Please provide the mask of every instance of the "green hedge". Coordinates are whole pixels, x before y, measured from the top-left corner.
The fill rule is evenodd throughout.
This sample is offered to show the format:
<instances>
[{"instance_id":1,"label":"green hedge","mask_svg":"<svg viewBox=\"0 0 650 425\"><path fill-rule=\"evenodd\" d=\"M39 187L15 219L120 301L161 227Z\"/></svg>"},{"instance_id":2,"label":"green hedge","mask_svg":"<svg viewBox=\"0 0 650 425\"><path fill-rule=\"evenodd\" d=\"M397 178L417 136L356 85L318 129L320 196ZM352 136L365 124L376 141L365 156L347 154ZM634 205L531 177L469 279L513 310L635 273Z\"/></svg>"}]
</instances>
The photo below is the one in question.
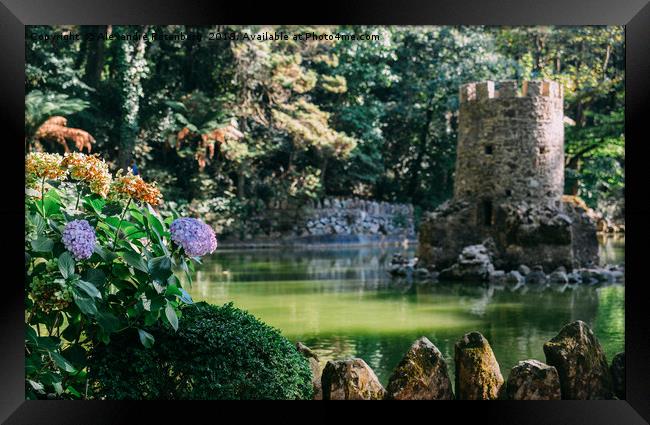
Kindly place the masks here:
<instances>
[{"instance_id":1,"label":"green hedge","mask_svg":"<svg viewBox=\"0 0 650 425\"><path fill-rule=\"evenodd\" d=\"M248 313L234 307L232 303L219 307L203 303L183 307L179 330L175 333L170 327L159 325L148 330L155 338L155 344L149 350L135 343L137 337L125 335L112 339L110 345L101 345L94 349L90 363L89 375L92 383L92 389L96 397L110 399L310 399L312 395L311 373L308 362L297 351L294 346L275 329L263 323Z\"/></svg>"}]
</instances>

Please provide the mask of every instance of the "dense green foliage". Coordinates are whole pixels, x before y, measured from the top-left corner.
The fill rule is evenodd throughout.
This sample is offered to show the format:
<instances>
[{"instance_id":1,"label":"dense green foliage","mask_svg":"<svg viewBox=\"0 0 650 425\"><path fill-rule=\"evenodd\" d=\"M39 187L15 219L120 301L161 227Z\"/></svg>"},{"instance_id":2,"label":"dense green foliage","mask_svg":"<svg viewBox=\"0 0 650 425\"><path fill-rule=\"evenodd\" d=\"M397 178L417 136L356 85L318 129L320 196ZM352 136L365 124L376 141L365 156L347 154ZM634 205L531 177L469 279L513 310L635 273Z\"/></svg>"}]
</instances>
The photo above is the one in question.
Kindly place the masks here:
<instances>
[{"instance_id":1,"label":"dense green foliage","mask_svg":"<svg viewBox=\"0 0 650 425\"><path fill-rule=\"evenodd\" d=\"M201 34L203 38L165 39L144 42L100 37L73 42L46 43L27 38L27 95L37 90L50 96L67 95L67 99L88 102L89 108L68 111L69 125L90 132L97 141L94 147L123 169L133 158L144 177L158 181L166 194L185 212L219 210L213 220L222 235L255 232L253 217L276 203L302 204L305 200L326 195L357 196L377 200L411 202L421 210L429 210L451 196L455 156L458 85L466 82L487 79L551 78L562 82L565 91L567 192L583 197L590 206L605 208L620 196L624 183L624 54L623 27L327 27L133 26L63 27L29 27L29 35L65 30L87 33ZM217 31L249 33L284 31L291 35L304 32L380 35L379 41L338 40L280 41L209 39ZM37 126L40 118L32 118L29 127ZM29 117L43 116L31 108Z\"/></svg>"},{"instance_id":2,"label":"dense green foliage","mask_svg":"<svg viewBox=\"0 0 650 425\"><path fill-rule=\"evenodd\" d=\"M299 354L293 345L276 330L261 322L248 313L234 307L232 303L219 307L203 303L198 303L182 308L183 318L177 332L164 325L158 325L147 329L156 339L156 343L150 350L133 343L129 335L124 335L107 345L98 345L92 356L92 365L89 372L94 391L98 397L112 399L310 399L312 394L311 372L307 360Z\"/></svg>"},{"instance_id":3,"label":"dense green foliage","mask_svg":"<svg viewBox=\"0 0 650 425\"><path fill-rule=\"evenodd\" d=\"M175 215L164 218L151 207L150 203L157 204L159 191L136 176L112 176L103 160L77 153L63 158L57 154L28 154L26 161L27 168L25 247L26 397L30 399L41 398L87 398L87 354L94 346L108 344L118 335L128 332L130 344L150 347L156 341L144 328L162 320L176 330L180 317L179 305L193 302L176 275L185 272L190 279L195 258L191 258L171 242L169 226ZM74 243L68 240L71 227L80 222L85 223L86 228Z\"/></svg>"}]
</instances>

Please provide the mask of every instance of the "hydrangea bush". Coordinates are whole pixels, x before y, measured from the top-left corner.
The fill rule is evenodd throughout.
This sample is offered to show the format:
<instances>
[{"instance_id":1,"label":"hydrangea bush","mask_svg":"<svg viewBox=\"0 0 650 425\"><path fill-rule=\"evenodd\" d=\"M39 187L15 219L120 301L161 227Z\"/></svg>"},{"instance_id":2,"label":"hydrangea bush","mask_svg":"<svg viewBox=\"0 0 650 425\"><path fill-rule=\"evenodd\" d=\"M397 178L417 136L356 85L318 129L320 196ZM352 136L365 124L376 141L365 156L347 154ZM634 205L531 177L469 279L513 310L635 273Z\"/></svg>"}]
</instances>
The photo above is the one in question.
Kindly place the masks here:
<instances>
[{"instance_id":1,"label":"hydrangea bush","mask_svg":"<svg viewBox=\"0 0 650 425\"><path fill-rule=\"evenodd\" d=\"M192 303L190 296L182 287L178 274L185 274L190 285L195 262L216 249L217 241L213 230L198 219L181 218L174 212L162 216L153 209L161 203L160 190L131 173L111 175L105 162L98 157L76 153L64 155L32 153L26 156L25 300L26 322L26 395L27 399L44 398L89 398L86 372L88 353L100 344L108 344L115 335L137 335L132 342L150 348L156 341L145 329L157 323L173 331L178 329L182 305Z\"/></svg>"}]
</instances>

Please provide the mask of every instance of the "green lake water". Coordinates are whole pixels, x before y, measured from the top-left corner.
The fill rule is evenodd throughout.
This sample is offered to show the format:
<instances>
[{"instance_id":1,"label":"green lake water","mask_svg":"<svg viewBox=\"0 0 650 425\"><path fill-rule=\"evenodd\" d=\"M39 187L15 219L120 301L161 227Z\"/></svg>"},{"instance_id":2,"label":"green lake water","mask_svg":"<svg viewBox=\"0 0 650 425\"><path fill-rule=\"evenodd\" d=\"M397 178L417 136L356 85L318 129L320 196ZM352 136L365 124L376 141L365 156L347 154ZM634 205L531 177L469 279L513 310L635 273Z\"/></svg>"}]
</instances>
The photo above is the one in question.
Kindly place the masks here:
<instances>
[{"instance_id":1,"label":"green lake water","mask_svg":"<svg viewBox=\"0 0 650 425\"><path fill-rule=\"evenodd\" d=\"M389 278L385 268L394 253L414 256L414 248L390 247L339 247L318 249L219 250L200 267L190 292L194 299L220 304L232 301L237 307L247 310L265 322L277 328L292 342L301 341L316 351L324 365L327 360L360 356L370 365L385 386L393 369L415 339L425 335L441 350L453 372L453 344L465 333L477 330L489 339L505 378L518 361L532 358L544 361L543 343L554 336L565 323L580 319L589 324L605 349L608 360L616 353L624 350L624 285L593 286L585 285L576 286L558 285L541 288L529 285L516 290L479 284L420 284L396 283ZM610 263L623 263L624 241L611 239L601 244L601 260Z\"/></svg>"}]
</instances>

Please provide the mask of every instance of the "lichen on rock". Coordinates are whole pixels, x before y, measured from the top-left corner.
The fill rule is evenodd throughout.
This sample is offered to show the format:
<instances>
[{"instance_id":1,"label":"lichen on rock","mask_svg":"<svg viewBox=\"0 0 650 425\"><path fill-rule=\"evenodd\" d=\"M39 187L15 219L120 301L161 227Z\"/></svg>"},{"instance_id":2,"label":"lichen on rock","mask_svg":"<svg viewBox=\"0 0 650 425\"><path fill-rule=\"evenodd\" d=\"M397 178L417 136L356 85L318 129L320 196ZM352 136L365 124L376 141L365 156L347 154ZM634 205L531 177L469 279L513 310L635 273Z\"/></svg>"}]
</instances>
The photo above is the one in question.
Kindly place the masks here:
<instances>
[{"instance_id":1,"label":"lichen on rock","mask_svg":"<svg viewBox=\"0 0 650 425\"><path fill-rule=\"evenodd\" d=\"M498 363L487 339L478 332L472 332L463 336L455 345L455 366L456 370L455 383L455 388L457 399L466 400L490 400L499 398L501 388L504 382Z\"/></svg>"},{"instance_id":2,"label":"lichen on rock","mask_svg":"<svg viewBox=\"0 0 650 425\"><path fill-rule=\"evenodd\" d=\"M361 358L353 358L353 359L334 361L328 361L323 371L321 380L323 393L323 400L379 400L384 398L385 394L385 390L372 369Z\"/></svg>"},{"instance_id":3,"label":"lichen on rock","mask_svg":"<svg viewBox=\"0 0 650 425\"><path fill-rule=\"evenodd\" d=\"M583 400L596 399L608 399L612 398L610 372L604 352L600 344L590 328L583 321L575 321L564 326L557 335L545 344L543 348L546 358L546 363L556 368L560 378L561 390L563 399Z\"/></svg>"},{"instance_id":4,"label":"lichen on rock","mask_svg":"<svg viewBox=\"0 0 650 425\"><path fill-rule=\"evenodd\" d=\"M449 400L453 399L452 387L448 372L447 365L442 354L435 345L424 336L414 342L394 371L389 380L386 390L386 398L401 400L407 399L416 400Z\"/></svg>"},{"instance_id":5,"label":"lichen on rock","mask_svg":"<svg viewBox=\"0 0 650 425\"><path fill-rule=\"evenodd\" d=\"M520 362L512 368L506 386L506 397L511 400L561 400L561 393L559 377L556 368L535 360L526 360Z\"/></svg>"}]
</instances>

